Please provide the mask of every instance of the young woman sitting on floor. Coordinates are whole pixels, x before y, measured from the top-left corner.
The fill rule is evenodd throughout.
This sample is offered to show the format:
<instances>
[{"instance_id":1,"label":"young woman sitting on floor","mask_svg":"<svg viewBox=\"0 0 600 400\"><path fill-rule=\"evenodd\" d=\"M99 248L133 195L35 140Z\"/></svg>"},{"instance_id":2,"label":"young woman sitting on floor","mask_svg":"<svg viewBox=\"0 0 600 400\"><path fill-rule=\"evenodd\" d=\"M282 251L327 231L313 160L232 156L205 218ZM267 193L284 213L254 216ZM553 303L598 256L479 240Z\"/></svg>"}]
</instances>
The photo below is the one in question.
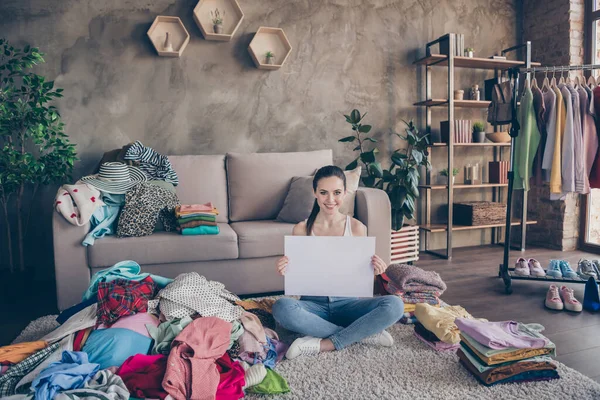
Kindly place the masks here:
<instances>
[{"instance_id":1,"label":"young woman sitting on floor","mask_svg":"<svg viewBox=\"0 0 600 400\"><path fill-rule=\"evenodd\" d=\"M396 296L387 296L361 299L357 298L339 297L302 296L300 300L289 298L279 299L273 306L273 317L285 329L307 335L294 341L285 356L291 360L301 355L312 355L327 351L340 350L356 342L386 346L393 346L393 338L384 329L395 323L402 317L404 306L402 301ZM313 180L313 188L316 199L311 213L308 219L295 225L293 229L293 235L334 236L366 236L367 232L366 227L359 221L349 216L342 214L339 210L346 194L346 180L344 172L336 166L326 166L318 170ZM373 255L371 263L375 276L384 273L387 266L379 256ZM276 262L277 271L283 276L290 260L285 255Z\"/></svg>"}]
</instances>

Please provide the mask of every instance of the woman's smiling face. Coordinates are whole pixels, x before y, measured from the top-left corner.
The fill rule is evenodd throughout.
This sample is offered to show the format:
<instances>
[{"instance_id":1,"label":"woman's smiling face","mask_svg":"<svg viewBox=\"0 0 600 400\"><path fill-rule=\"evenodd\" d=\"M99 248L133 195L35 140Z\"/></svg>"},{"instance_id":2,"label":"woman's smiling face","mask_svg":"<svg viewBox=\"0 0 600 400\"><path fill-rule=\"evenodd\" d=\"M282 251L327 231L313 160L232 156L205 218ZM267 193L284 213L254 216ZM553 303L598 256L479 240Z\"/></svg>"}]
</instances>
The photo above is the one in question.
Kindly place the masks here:
<instances>
[{"instance_id":1,"label":"woman's smiling face","mask_svg":"<svg viewBox=\"0 0 600 400\"><path fill-rule=\"evenodd\" d=\"M342 205L346 192L344 188L344 183L340 178L333 176L319 179L315 193L315 194L320 210L328 214L333 214L337 212Z\"/></svg>"}]
</instances>

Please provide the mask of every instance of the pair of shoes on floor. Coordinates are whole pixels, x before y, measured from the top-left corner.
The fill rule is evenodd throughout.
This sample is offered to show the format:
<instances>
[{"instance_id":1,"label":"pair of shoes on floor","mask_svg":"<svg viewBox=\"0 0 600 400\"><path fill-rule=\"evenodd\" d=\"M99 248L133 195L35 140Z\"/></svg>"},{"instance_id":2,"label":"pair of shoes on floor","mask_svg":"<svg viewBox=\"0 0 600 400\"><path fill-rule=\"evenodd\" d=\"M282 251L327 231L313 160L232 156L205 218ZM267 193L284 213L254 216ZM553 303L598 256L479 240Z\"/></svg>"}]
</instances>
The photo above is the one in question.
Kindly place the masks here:
<instances>
[{"instance_id":1,"label":"pair of shoes on floor","mask_svg":"<svg viewBox=\"0 0 600 400\"><path fill-rule=\"evenodd\" d=\"M584 295L583 306L586 310L591 311L600 311L600 295L597 282L593 277L590 277L586 283Z\"/></svg>"},{"instance_id":2,"label":"pair of shoes on floor","mask_svg":"<svg viewBox=\"0 0 600 400\"><path fill-rule=\"evenodd\" d=\"M538 261L532 258L526 260L523 258L519 258L515 264L514 274L518 276L527 276L542 277L546 276L546 273Z\"/></svg>"},{"instance_id":3,"label":"pair of shoes on floor","mask_svg":"<svg viewBox=\"0 0 600 400\"><path fill-rule=\"evenodd\" d=\"M577 273L581 278L586 280L590 278L598 279L600 276L600 260L595 260L591 261L586 259L581 259L578 263L578 269Z\"/></svg>"},{"instance_id":4,"label":"pair of shoes on floor","mask_svg":"<svg viewBox=\"0 0 600 400\"><path fill-rule=\"evenodd\" d=\"M286 358L290 360L303 355L310 355L308 356L317 355L320 351L320 344L322 339L309 336L299 338L294 341L286 352ZM387 331L383 330L383 331L367 337L360 341L360 343L371 345L375 345L387 347L391 347L394 343L391 335Z\"/></svg>"},{"instance_id":5,"label":"pair of shoes on floor","mask_svg":"<svg viewBox=\"0 0 600 400\"><path fill-rule=\"evenodd\" d=\"M574 295L573 290L563 285L559 288L555 285L550 285L546 296L545 305L548 308L555 310L562 310L564 309L569 311L578 312L582 312L582 304L576 299Z\"/></svg>"},{"instance_id":6,"label":"pair of shoes on floor","mask_svg":"<svg viewBox=\"0 0 600 400\"><path fill-rule=\"evenodd\" d=\"M564 260L550 260L550 262L547 272L546 270L546 275L550 277L557 278L577 279L578 275L570 266L568 262Z\"/></svg>"}]
</instances>

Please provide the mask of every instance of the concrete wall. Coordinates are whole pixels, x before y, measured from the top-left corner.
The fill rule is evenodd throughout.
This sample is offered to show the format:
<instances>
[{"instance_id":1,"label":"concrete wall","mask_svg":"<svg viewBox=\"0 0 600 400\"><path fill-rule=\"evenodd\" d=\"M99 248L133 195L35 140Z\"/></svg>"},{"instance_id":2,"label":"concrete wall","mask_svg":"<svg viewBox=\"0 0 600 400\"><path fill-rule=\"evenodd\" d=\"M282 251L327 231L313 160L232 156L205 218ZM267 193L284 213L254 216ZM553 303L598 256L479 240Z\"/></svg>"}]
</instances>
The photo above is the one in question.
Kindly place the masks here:
<instances>
[{"instance_id":1,"label":"concrete wall","mask_svg":"<svg viewBox=\"0 0 600 400\"><path fill-rule=\"evenodd\" d=\"M383 156L403 144L389 139L390 132L401 127L400 120L423 116L411 105L422 98L422 76L412 64L416 57L423 54L425 43L447 32L462 32L477 54L487 56L514 44L518 37L516 0L442 0L438 1L346 0L278 0L255 2L239 0L246 16L236 35L230 43L204 41L192 18L192 11L198 0L164 1L102 0L3 0L0 4L0 35L19 45L30 43L46 52L46 64L38 69L65 91L59 106L69 135L76 144L81 160L76 166L76 177L90 173L103 153L137 139L165 154L215 154L230 151L255 152L291 151L333 148L336 163L343 166L352 159L351 146L337 143L338 139L349 134L349 128L341 114L356 108L367 111ZM254 32L261 26L283 27L294 49L284 68L274 72L262 71L255 68L246 50ZM182 57L178 59L158 57L145 34L156 15L175 15L181 17L192 38ZM51 270L51 240L49 226L52 196L57 188L48 188L40 199L36 219L39 233L31 238L41 256L29 262ZM467 89L474 83L482 84L489 73L478 71L462 71L457 86ZM478 244L488 236L477 234L457 235L457 245ZM435 95L444 95L445 73L437 72ZM483 156L478 152L461 156L465 161L475 161ZM464 115L482 119L483 115L477 112ZM443 118L442 112L436 112L437 121Z\"/></svg>"}]
</instances>

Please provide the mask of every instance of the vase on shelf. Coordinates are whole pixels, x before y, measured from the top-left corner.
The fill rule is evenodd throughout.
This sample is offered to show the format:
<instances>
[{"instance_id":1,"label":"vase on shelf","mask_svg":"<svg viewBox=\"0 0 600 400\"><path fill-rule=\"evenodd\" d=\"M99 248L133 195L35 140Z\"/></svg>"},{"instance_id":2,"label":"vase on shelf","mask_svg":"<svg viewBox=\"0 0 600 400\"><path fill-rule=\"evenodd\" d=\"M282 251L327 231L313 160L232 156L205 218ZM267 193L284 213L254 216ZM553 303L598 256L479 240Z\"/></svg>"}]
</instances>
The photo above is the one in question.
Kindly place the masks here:
<instances>
[{"instance_id":1,"label":"vase on shelf","mask_svg":"<svg viewBox=\"0 0 600 400\"><path fill-rule=\"evenodd\" d=\"M486 138L486 134L485 131L473 131L473 142L476 143L484 143Z\"/></svg>"},{"instance_id":2,"label":"vase on shelf","mask_svg":"<svg viewBox=\"0 0 600 400\"><path fill-rule=\"evenodd\" d=\"M479 86L476 84L472 86L470 90L470 100L480 101L480 93Z\"/></svg>"},{"instance_id":3,"label":"vase on shelf","mask_svg":"<svg viewBox=\"0 0 600 400\"><path fill-rule=\"evenodd\" d=\"M223 32L223 28L222 24L214 24L213 27L214 33L217 34L222 34Z\"/></svg>"},{"instance_id":4,"label":"vase on shelf","mask_svg":"<svg viewBox=\"0 0 600 400\"><path fill-rule=\"evenodd\" d=\"M163 46L163 50L166 52L172 52L173 50L172 42L171 41L169 36L169 32L166 32L166 36L165 41Z\"/></svg>"}]
</instances>

